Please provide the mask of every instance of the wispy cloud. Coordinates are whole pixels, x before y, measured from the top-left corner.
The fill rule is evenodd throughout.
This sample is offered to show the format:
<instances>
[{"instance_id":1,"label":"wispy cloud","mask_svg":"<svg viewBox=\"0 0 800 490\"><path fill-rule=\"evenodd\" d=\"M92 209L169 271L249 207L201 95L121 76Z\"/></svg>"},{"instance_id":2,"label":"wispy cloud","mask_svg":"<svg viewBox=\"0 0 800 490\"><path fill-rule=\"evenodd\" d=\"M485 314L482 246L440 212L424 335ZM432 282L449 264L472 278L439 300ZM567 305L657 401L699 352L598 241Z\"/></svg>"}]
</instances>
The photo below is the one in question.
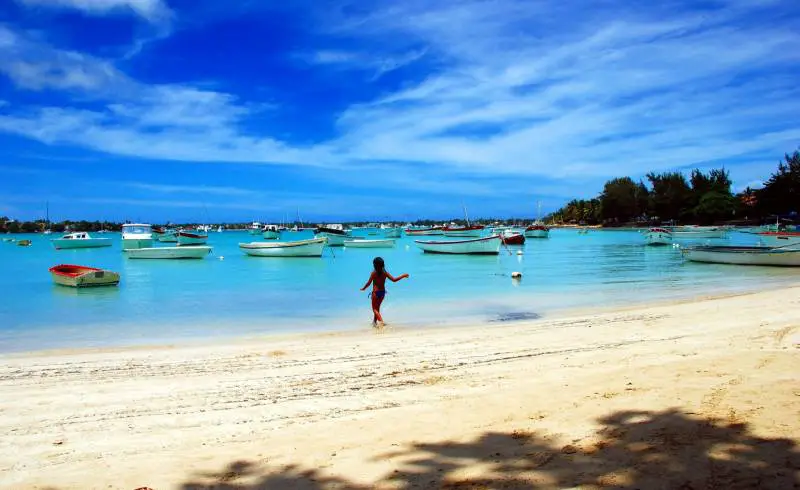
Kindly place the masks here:
<instances>
[{"instance_id":1,"label":"wispy cloud","mask_svg":"<svg viewBox=\"0 0 800 490\"><path fill-rule=\"evenodd\" d=\"M794 26L800 19L798 11L779 4L721 1L696 11L691 2L673 2L668 6L631 7L625 2L588 6L583 2L463 1L451 3L381 2L357 16L328 11L323 35L355 40L372 47L367 55L355 49L307 51L306 60L322 69L369 69L376 77L424 57L426 71L369 102L353 104L330 117L336 121L337 135L301 145L281 135L279 120L244 128L258 117L260 109L233 94L200 89L190 83L151 86L129 78L108 60L67 52L0 27L0 44L18 46L0 57L0 68L23 90L51 88L84 92L82 96L98 98L102 106L6 107L0 113L0 129L51 144L75 145L112 154L156 159L293 164L352 170L366 164L388 166L398 174L410 165L426 168L433 183L449 172L473 176L545 176L557 179L603 177L702 164L750 155L779 154L800 142L800 92L795 81L800 65L800 35ZM463 180L461 186L479 193L487 190ZM429 186L420 179L415 187Z\"/></svg>"},{"instance_id":2,"label":"wispy cloud","mask_svg":"<svg viewBox=\"0 0 800 490\"><path fill-rule=\"evenodd\" d=\"M29 6L52 8L66 8L77 9L91 15L107 15L111 13L128 11L152 23L164 23L169 21L173 14L164 0L16 0L19 2Z\"/></svg>"},{"instance_id":3,"label":"wispy cloud","mask_svg":"<svg viewBox=\"0 0 800 490\"><path fill-rule=\"evenodd\" d=\"M234 187L195 185L197 186L187 185L157 184L146 182L116 182L116 184L132 188L160 194L189 195L238 196L251 196L259 194L254 190Z\"/></svg>"}]
</instances>

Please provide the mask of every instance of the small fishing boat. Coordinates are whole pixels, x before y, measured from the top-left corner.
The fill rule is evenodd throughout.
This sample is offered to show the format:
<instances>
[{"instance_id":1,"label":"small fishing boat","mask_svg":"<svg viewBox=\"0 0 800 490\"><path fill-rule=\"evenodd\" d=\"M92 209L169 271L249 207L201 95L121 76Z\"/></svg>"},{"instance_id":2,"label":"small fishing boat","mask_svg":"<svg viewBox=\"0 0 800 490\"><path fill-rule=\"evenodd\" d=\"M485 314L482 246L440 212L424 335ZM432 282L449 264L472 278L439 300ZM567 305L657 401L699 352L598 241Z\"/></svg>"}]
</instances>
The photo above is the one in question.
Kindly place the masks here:
<instances>
[{"instance_id":1,"label":"small fishing boat","mask_svg":"<svg viewBox=\"0 0 800 490\"><path fill-rule=\"evenodd\" d=\"M726 231L724 228L716 227L692 226L678 226L669 228L675 240L699 239L720 238L724 238L726 235Z\"/></svg>"},{"instance_id":2,"label":"small fishing boat","mask_svg":"<svg viewBox=\"0 0 800 490\"><path fill-rule=\"evenodd\" d=\"M673 243L673 239L672 232L665 228L655 227L650 229L645 233L645 238L647 245L670 245Z\"/></svg>"},{"instance_id":3,"label":"small fishing boat","mask_svg":"<svg viewBox=\"0 0 800 490\"><path fill-rule=\"evenodd\" d=\"M395 239L353 239L344 241L344 246L348 248L391 248L395 246Z\"/></svg>"},{"instance_id":4,"label":"small fishing boat","mask_svg":"<svg viewBox=\"0 0 800 490\"><path fill-rule=\"evenodd\" d=\"M411 236L427 236L444 235L443 227L436 226L434 227L421 227L408 227L405 231L406 235Z\"/></svg>"},{"instance_id":5,"label":"small fishing boat","mask_svg":"<svg viewBox=\"0 0 800 490\"><path fill-rule=\"evenodd\" d=\"M184 246L162 247L154 247L124 250L126 255L129 259L201 259L207 256L213 250L210 246Z\"/></svg>"},{"instance_id":6,"label":"small fishing boat","mask_svg":"<svg viewBox=\"0 0 800 490\"><path fill-rule=\"evenodd\" d=\"M499 234L502 240L503 244L508 245L523 245L525 242L525 238L524 234L513 230L509 228L504 230Z\"/></svg>"},{"instance_id":7,"label":"small fishing boat","mask_svg":"<svg viewBox=\"0 0 800 490\"><path fill-rule=\"evenodd\" d=\"M23 246L25 247L30 246L32 245L32 241L28 239L22 239L24 240L19 240L17 243L18 246Z\"/></svg>"},{"instance_id":8,"label":"small fishing boat","mask_svg":"<svg viewBox=\"0 0 800 490\"><path fill-rule=\"evenodd\" d=\"M529 238L549 238L549 228L542 223L537 222L525 228L524 235Z\"/></svg>"},{"instance_id":9,"label":"small fishing boat","mask_svg":"<svg viewBox=\"0 0 800 490\"><path fill-rule=\"evenodd\" d=\"M349 234L344 229L328 227L329 226L321 226L315 230L315 236L318 238L322 237L327 238L327 246L344 246L347 238Z\"/></svg>"},{"instance_id":10,"label":"small fishing boat","mask_svg":"<svg viewBox=\"0 0 800 490\"><path fill-rule=\"evenodd\" d=\"M94 238L85 232L73 232L56 239L51 239L51 242L57 250L62 249L93 248L107 247L112 245L112 240L109 238Z\"/></svg>"},{"instance_id":11,"label":"small fishing boat","mask_svg":"<svg viewBox=\"0 0 800 490\"><path fill-rule=\"evenodd\" d=\"M120 277L118 273L97 268L75 265L61 264L50 268L49 271L55 283L63 286L78 287L116 286L119 283Z\"/></svg>"},{"instance_id":12,"label":"small fishing boat","mask_svg":"<svg viewBox=\"0 0 800 490\"><path fill-rule=\"evenodd\" d=\"M276 225L264 225L262 235L264 239L278 239L280 235L280 231Z\"/></svg>"},{"instance_id":13,"label":"small fishing boat","mask_svg":"<svg viewBox=\"0 0 800 490\"><path fill-rule=\"evenodd\" d=\"M784 231L777 232L761 232L756 234L761 242L766 246L783 246L796 244L800 244L800 232Z\"/></svg>"},{"instance_id":14,"label":"small fishing boat","mask_svg":"<svg viewBox=\"0 0 800 490\"><path fill-rule=\"evenodd\" d=\"M246 254L251 256L266 257L321 257L327 240L326 236L307 240L302 240L287 242L264 242L240 243L239 248Z\"/></svg>"},{"instance_id":15,"label":"small fishing boat","mask_svg":"<svg viewBox=\"0 0 800 490\"><path fill-rule=\"evenodd\" d=\"M800 249L796 248L772 247L713 246L698 246L682 249L683 253L688 260L696 262L743 265L782 266L787 267L800 267Z\"/></svg>"},{"instance_id":16,"label":"small fishing boat","mask_svg":"<svg viewBox=\"0 0 800 490\"><path fill-rule=\"evenodd\" d=\"M199 231L195 232L181 231L177 231L177 241L179 246L196 245L203 245L208 241L208 236L206 232L201 232Z\"/></svg>"},{"instance_id":17,"label":"small fishing boat","mask_svg":"<svg viewBox=\"0 0 800 490\"><path fill-rule=\"evenodd\" d=\"M177 243L178 239L177 235L178 231L173 229L163 229L160 234L156 234L156 232L154 229L154 233L158 242L165 243Z\"/></svg>"},{"instance_id":18,"label":"small fishing boat","mask_svg":"<svg viewBox=\"0 0 800 490\"><path fill-rule=\"evenodd\" d=\"M382 227L384 238L401 238L402 234L402 227Z\"/></svg>"},{"instance_id":19,"label":"small fishing boat","mask_svg":"<svg viewBox=\"0 0 800 490\"><path fill-rule=\"evenodd\" d=\"M260 222L253 222L248 230L251 235L257 235L261 233L262 233L262 226Z\"/></svg>"},{"instance_id":20,"label":"small fishing boat","mask_svg":"<svg viewBox=\"0 0 800 490\"><path fill-rule=\"evenodd\" d=\"M152 227L148 224L122 224L122 246L123 250L152 247L153 241Z\"/></svg>"},{"instance_id":21,"label":"small fishing boat","mask_svg":"<svg viewBox=\"0 0 800 490\"><path fill-rule=\"evenodd\" d=\"M500 247L502 243L501 237L498 234L486 237L466 240L442 241L429 241L415 240L416 245L426 253L451 254L499 254Z\"/></svg>"},{"instance_id":22,"label":"small fishing boat","mask_svg":"<svg viewBox=\"0 0 800 490\"><path fill-rule=\"evenodd\" d=\"M481 225L469 225L465 226L450 226L444 227L443 232L444 236L449 237L480 237L483 233L485 227Z\"/></svg>"}]
</instances>

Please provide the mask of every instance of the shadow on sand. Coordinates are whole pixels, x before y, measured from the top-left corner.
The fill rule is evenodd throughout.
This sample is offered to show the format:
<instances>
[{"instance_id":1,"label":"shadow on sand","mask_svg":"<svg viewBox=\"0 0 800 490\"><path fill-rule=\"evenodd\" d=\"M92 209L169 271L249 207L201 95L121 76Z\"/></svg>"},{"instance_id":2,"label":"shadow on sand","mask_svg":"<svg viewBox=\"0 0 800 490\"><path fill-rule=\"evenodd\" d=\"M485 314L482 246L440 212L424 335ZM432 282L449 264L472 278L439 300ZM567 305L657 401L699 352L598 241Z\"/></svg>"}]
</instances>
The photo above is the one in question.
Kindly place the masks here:
<instances>
[{"instance_id":1,"label":"shadow on sand","mask_svg":"<svg viewBox=\"0 0 800 490\"><path fill-rule=\"evenodd\" d=\"M194 475L179 487L183 490L261 490L294 489L303 490L334 489L361 490L377 488L508 489L595 488L640 489L785 489L800 488L796 473L800 467L800 456L792 440L759 438L751 433L746 424L733 420L700 418L674 410L660 412L621 411L598 420L601 427L592 437L565 445L554 445L553 439L525 430L503 433L487 433L470 442L419 443L395 452L375 455L375 459L396 461L396 470L368 486L310 468L294 466L266 468L246 460L237 461L218 472Z\"/></svg>"}]
</instances>

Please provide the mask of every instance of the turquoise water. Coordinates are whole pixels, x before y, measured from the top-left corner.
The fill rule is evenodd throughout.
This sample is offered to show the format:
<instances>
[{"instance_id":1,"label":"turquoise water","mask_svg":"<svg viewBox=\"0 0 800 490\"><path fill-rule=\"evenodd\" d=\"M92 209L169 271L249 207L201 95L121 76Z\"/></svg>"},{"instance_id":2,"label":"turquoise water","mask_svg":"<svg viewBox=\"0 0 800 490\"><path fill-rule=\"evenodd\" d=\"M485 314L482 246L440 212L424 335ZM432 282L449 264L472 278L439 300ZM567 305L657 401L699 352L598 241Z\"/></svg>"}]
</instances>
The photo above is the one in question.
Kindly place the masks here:
<instances>
[{"instance_id":1,"label":"turquoise water","mask_svg":"<svg viewBox=\"0 0 800 490\"><path fill-rule=\"evenodd\" d=\"M574 230L552 230L550 239L529 239L523 247L513 247L497 256L450 256L421 254L410 237L399 240L395 249L328 249L322 259L282 259L247 257L238 250L237 243L257 239L244 232L211 233L209 241L214 253L204 260L174 261L127 260L122 254L119 234L105 234L115 241L110 248L55 251L49 243L50 235L0 236L33 239L31 248L0 241L0 264L4 273L0 279L0 351L158 343L194 338L227 337L318 330L369 329L371 318L367 294L359 290L370 274L372 257L382 255L391 274L410 273L412 279L391 285L384 308L386 321L397 326L426 326L532 318L571 308L600 307L775 287L798 280L797 270L686 263L677 248L644 246L642 235L635 231L594 231L582 236ZM53 285L47 268L60 263L81 264L118 271L123 279L118 288L79 290ZM735 233L721 243L753 244L752 236ZM511 280L512 271L523 272L523 280Z\"/></svg>"}]
</instances>

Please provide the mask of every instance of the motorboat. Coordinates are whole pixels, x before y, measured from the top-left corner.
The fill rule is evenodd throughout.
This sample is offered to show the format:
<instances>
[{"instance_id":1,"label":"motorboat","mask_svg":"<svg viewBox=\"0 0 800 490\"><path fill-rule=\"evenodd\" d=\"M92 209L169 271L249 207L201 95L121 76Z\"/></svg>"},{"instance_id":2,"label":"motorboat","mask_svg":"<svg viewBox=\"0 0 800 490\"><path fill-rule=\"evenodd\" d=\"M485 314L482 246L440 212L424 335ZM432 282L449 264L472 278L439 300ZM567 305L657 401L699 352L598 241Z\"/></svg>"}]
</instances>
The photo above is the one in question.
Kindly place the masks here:
<instances>
[{"instance_id":1,"label":"motorboat","mask_svg":"<svg viewBox=\"0 0 800 490\"><path fill-rule=\"evenodd\" d=\"M202 259L212 252L212 247L200 245L198 246L182 246L160 247L154 247L134 249L129 249L125 250L126 256L131 259Z\"/></svg>"},{"instance_id":2,"label":"motorboat","mask_svg":"<svg viewBox=\"0 0 800 490\"><path fill-rule=\"evenodd\" d=\"M120 278L119 274L115 272L97 268L77 265L61 264L50 268L49 271L55 283L59 285L71 287L86 287L109 286L115 286L119 284Z\"/></svg>"},{"instance_id":3,"label":"motorboat","mask_svg":"<svg viewBox=\"0 0 800 490\"><path fill-rule=\"evenodd\" d=\"M148 248L153 246L153 237L151 224L122 224L122 246L123 250L143 248Z\"/></svg>"},{"instance_id":4,"label":"motorboat","mask_svg":"<svg viewBox=\"0 0 800 490\"><path fill-rule=\"evenodd\" d=\"M523 245L525 242L525 238L524 234L513 230L509 228L499 233L503 244L508 245Z\"/></svg>"},{"instance_id":5,"label":"motorboat","mask_svg":"<svg viewBox=\"0 0 800 490\"><path fill-rule=\"evenodd\" d=\"M246 254L251 256L266 257L321 257L327 241L326 237L286 242L262 242L240 243L239 248Z\"/></svg>"},{"instance_id":6,"label":"motorboat","mask_svg":"<svg viewBox=\"0 0 800 490\"><path fill-rule=\"evenodd\" d=\"M194 232L184 231L177 231L177 241L179 246L196 245L203 245L208 241L208 236L206 232L198 231Z\"/></svg>"},{"instance_id":7,"label":"motorboat","mask_svg":"<svg viewBox=\"0 0 800 490\"><path fill-rule=\"evenodd\" d=\"M253 222L250 227L248 231L251 235L257 235L261 233L262 233L262 224L259 222Z\"/></svg>"},{"instance_id":8,"label":"motorboat","mask_svg":"<svg viewBox=\"0 0 800 490\"><path fill-rule=\"evenodd\" d=\"M671 245L673 242L673 236L672 232L668 229L659 227L655 227L649 229L645 234L645 238L647 245Z\"/></svg>"},{"instance_id":9,"label":"motorboat","mask_svg":"<svg viewBox=\"0 0 800 490\"><path fill-rule=\"evenodd\" d=\"M417 246L426 253L451 254L499 254L500 247L502 243L502 238L498 235L492 235L487 237L463 240L438 240L434 241L416 240Z\"/></svg>"},{"instance_id":10,"label":"motorboat","mask_svg":"<svg viewBox=\"0 0 800 490\"><path fill-rule=\"evenodd\" d=\"M278 239L280 236L280 232L277 225L264 225L262 231L263 229L262 235L264 239Z\"/></svg>"},{"instance_id":11,"label":"motorboat","mask_svg":"<svg viewBox=\"0 0 800 490\"><path fill-rule=\"evenodd\" d=\"M528 238L549 238L549 228L541 222L537 222L525 228L524 235Z\"/></svg>"},{"instance_id":12,"label":"motorboat","mask_svg":"<svg viewBox=\"0 0 800 490\"><path fill-rule=\"evenodd\" d=\"M383 233L384 238L402 238L402 231L403 231L401 227L382 227Z\"/></svg>"},{"instance_id":13,"label":"motorboat","mask_svg":"<svg viewBox=\"0 0 800 490\"><path fill-rule=\"evenodd\" d=\"M774 232L761 232L756 234L763 245L768 246L783 246L796 244L800 244L800 232L792 231L778 231Z\"/></svg>"},{"instance_id":14,"label":"motorboat","mask_svg":"<svg viewBox=\"0 0 800 490\"><path fill-rule=\"evenodd\" d=\"M343 241L346 248L391 248L395 246L395 239L386 238L388 239L352 239Z\"/></svg>"},{"instance_id":15,"label":"motorboat","mask_svg":"<svg viewBox=\"0 0 800 490\"><path fill-rule=\"evenodd\" d=\"M327 238L327 246L345 246L345 241L349 235L343 228L326 226L321 226L315 230L315 236Z\"/></svg>"},{"instance_id":16,"label":"motorboat","mask_svg":"<svg viewBox=\"0 0 800 490\"><path fill-rule=\"evenodd\" d=\"M51 239L51 242L57 250L62 249L92 248L107 247L112 245L112 240L109 238L93 238L86 232L74 232L55 239Z\"/></svg>"},{"instance_id":17,"label":"motorboat","mask_svg":"<svg viewBox=\"0 0 800 490\"><path fill-rule=\"evenodd\" d=\"M444 227L443 232L444 236L449 237L480 237L483 233L485 227L481 225L469 225L465 226L450 226Z\"/></svg>"},{"instance_id":18,"label":"motorboat","mask_svg":"<svg viewBox=\"0 0 800 490\"><path fill-rule=\"evenodd\" d=\"M406 235L411 236L427 236L444 235L443 227L439 226L435 226L433 227L407 227L405 230Z\"/></svg>"},{"instance_id":19,"label":"motorboat","mask_svg":"<svg viewBox=\"0 0 800 490\"><path fill-rule=\"evenodd\" d=\"M724 264L772 266L800 267L800 248L782 247L754 247L732 246L697 246L682 249L684 256L691 261L698 262Z\"/></svg>"},{"instance_id":20,"label":"motorboat","mask_svg":"<svg viewBox=\"0 0 800 490\"><path fill-rule=\"evenodd\" d=\"M168 229L160 228L158 229L154 228L153 233L155 238L158 242L167 243L177 243L178 239L177 235L178 231L173 229Z\"/></svg>"}]
</instances>

